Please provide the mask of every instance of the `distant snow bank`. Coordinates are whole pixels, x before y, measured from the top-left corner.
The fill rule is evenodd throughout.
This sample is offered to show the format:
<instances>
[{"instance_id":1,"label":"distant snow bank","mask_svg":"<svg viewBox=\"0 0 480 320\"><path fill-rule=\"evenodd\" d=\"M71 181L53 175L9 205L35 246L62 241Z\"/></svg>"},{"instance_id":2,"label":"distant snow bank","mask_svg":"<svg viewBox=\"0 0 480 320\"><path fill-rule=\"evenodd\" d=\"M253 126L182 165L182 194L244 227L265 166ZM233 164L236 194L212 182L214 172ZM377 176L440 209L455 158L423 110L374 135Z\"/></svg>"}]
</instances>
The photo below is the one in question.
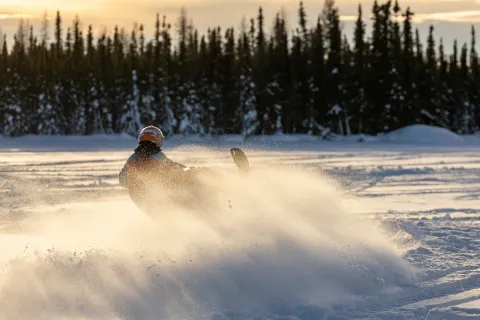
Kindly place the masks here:
<instances>
[{"instance_id":1,"label":"distant snow bank","mask_svg":"<svg viewBox=\"0 0 480 320\"><path fill-rule=\"evenodd\" d=\"M412 125L391 132L384 135L374 136L361 134L357 134L346 136L335 135L326 140L321 137L305 134L290 134L292 135L279 134L249 137L245 142L241 135L226 135L214 137L204 136L187 136L177 135L168 139L169 143L177 144L188 143L226 143L230 142L235 143L258 144L268 144L323 143L330 143L335 142L396 144L443 145L447 146L451 145L466 144L480 144L480 132L469 135L459 135L447 129L435 126L421 125Z\"/></svg>"},{"instance_id":2,"label":"distant snow bank","mask_svg":"<svg viewBox=\"0 0 480 320\"><path fill-rule=\"evenodd\" d=\"M396 130L384 135L374 136L359 134L347 136L334 135L328 141L321 137L304 134L296 134L290 135L278 134L267 136L252 136L245 141L241 135L203 136L189 136L177 135L167 138L166 147L174 147L185 144L201 144L213 146L231 145L264 146L288 146L293 149L302 146L317 146L322 143L324 147L331 145L343 145L348 144L357 146L375 144L380 144L389 146L402 145L413 145L456 146L480 146L480 133L469 135L458 135L447 129L433 126L421 125L413 125ZM124 133L123 134L80 136L52 136L30 135L14 138L0 136L0 150L16 151L20 150L41 151L76 151L81 150L88 151L105 150L134 149L136 142L136 138Z\"/></svg>"},{"instance_id":3,"label":"distant snow bank","mask_svg":"<svg viewBox=\"0 0 480 320\"><path fill-rule=\"evenodd\" d=\"M447 129L439 127L423 125L412 125L391 132L379 138L379 140L383 142L417 143L424 144L430 144L445 145L461 143L465 143L467 139Z\"/></svg>"},{"instance_id":4,"label":"distant snow bank","mask_svg":"<svg viewBox=\"0 0 480 320\"><path fill-rule=\"evenodd\" d=\"M0 150L7 150L16 151L20 150L43 151L69 151L88 150L92 151L101 150L108 150L126 148L132 148L135 144L136 139L126 134L113 134L111 135L74 136L60 135L27 135L13 138L0 136Z\"/></svg>"}]
</instances>

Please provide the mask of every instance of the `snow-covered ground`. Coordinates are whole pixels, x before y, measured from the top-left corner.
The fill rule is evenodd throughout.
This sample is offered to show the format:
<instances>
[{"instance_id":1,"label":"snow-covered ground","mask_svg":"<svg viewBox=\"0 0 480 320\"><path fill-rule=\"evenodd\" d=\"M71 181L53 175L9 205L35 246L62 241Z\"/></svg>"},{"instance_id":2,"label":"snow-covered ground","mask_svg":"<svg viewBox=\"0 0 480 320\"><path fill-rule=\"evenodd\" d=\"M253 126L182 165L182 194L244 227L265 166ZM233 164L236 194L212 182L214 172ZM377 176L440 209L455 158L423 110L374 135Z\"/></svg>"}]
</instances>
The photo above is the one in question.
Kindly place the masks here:
<instances>
[{"instance_id":1,"label":"snow-covered ground","mask_svg":"<svg viewBox=\"0 0 480 320\"><path fill-rule=\"evenodd\" d=\"M357 137L327 142L306 136L258 138L246 143L234 136L211 140L174 138L168 141L165 150L169 157L186 165L211 167L223 173L223 178L215 182L221 190L215 206L207 210L191 210L170 205L154 219L138 210L118 183L117 176L136 141L128 136L0 138L0 319L429 319L480 319L480 140L478 136L463 137L418 126L379 138ZM228 152L230 146L242 146L250 158L252 173L246 177L237 173Z\"/></svg>"}]
</instances>

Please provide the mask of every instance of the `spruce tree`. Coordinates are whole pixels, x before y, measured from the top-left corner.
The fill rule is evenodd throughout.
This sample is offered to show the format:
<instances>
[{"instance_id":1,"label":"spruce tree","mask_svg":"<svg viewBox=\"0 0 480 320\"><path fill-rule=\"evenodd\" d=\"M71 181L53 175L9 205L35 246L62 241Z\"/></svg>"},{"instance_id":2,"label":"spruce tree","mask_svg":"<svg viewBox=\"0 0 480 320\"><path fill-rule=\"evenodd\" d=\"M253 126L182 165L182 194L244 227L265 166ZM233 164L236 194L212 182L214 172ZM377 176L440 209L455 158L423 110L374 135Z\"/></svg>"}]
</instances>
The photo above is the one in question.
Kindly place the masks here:
<instances>
[{"instance_id":1,"label":"spruce tree","mask_svg":"<svg viewBox=\"0 0 480 320\"><path fill-rule=\"evenodd\" d=\"M437 66L436 45L434 38L434 27L430 26L426 52L426 64L422 69L422 82L419 83L422 99L422 110L421 110L425 120L421 121L430 125L445 125L441 119L442 111L441 98L440 94L441 90Z\"/></svg>"},{"instance_id":2,"label":"spruce tree","mask_svg":"<svg viewBox=\"0 0 480 320\"><path fill-rule=\"evenodd\" d=\"M368 63L366 53L366 48L368 44L365 41L366 27L363 18L362 7L359 3L358 10L358 15L355 27L354 36L353 69L352 72L352 88L353 96L351 114L354 120L351 124L353 131L359 133L363 133L365 129L364 127L365 115L368 105L367 103L365 86L368 79L365 72L368 67Z\"/></svg>"}]
</instances>

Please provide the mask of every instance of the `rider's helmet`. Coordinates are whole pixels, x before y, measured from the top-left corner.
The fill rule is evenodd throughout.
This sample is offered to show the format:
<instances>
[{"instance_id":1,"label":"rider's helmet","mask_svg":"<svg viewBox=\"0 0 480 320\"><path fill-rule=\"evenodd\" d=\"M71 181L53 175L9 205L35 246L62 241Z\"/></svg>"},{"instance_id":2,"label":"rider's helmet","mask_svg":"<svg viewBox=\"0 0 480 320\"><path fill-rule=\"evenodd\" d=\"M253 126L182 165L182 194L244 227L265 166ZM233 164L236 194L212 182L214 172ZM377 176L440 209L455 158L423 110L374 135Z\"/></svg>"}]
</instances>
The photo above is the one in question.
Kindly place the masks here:
<instances>
[{"instance_id":1,"label":"rider's helmet","mask_svg":"<svg viewBox=\"0 0 480 320\"><path fill-rule=\"evenodd\" d=\"M155 143L156 146L160 148L163 146L164 140L164 136L161 130L157 127L151 125L144 128L142 130L139 135L138 140L139 143L143 141L149 141L153 143Z\"/></svg>"}]
</instances>

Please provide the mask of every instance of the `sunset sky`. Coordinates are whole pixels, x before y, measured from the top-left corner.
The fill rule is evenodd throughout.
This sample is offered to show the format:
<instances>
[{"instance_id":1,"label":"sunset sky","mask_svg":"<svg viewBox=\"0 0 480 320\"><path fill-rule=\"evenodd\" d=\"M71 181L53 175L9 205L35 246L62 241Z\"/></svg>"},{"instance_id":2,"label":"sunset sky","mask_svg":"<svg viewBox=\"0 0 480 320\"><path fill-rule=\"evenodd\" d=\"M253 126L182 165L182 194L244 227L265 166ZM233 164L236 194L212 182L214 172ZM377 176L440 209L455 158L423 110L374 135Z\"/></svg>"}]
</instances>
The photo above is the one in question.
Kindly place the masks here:
<instances>
[{"instance_id":1,"label":"sunset sky","mask_svg":"<svg viewBox=\"0 0 480 320\"><path fill-rule=\"evenodd\" d=\"M131 29L135 21L144 24L147 33L152 33L156 13L165 14L170 22L174 22L181 6L185 6L196 27L203 32L208 26L239 27L243 16L247 18L255 17L258 8L261 4L264 8L266 19L266 26L270 27L275 14L283 6L286 10L289 20L289 25L292 29L297 22L296 13L299 0L120 0L0 0L0 27L9 37L9 41L18 24L19 17L24 16L38 29L42 17L45 11L52 20L58 8L61 12L65 22L69 24L77 13L84 25L92 23L95 31L104 27L111 28L116 24ZM429 24L434 24L437 37L443 37L448 46L455 37L462 43L469 40L470 27L473 23L480 32L480 0L399 0L402 9L409 5L416 14L415 21L420 30L423 41L426 37ZM363 5L365 14L369 16L373 0L337 0L344 23L345 32L349 38L352 34L352 22L357 11L357 6L359 2ZM314 22L323 5L323 0L304 0L310 22Z\"/></svg>"}]
</instances>

